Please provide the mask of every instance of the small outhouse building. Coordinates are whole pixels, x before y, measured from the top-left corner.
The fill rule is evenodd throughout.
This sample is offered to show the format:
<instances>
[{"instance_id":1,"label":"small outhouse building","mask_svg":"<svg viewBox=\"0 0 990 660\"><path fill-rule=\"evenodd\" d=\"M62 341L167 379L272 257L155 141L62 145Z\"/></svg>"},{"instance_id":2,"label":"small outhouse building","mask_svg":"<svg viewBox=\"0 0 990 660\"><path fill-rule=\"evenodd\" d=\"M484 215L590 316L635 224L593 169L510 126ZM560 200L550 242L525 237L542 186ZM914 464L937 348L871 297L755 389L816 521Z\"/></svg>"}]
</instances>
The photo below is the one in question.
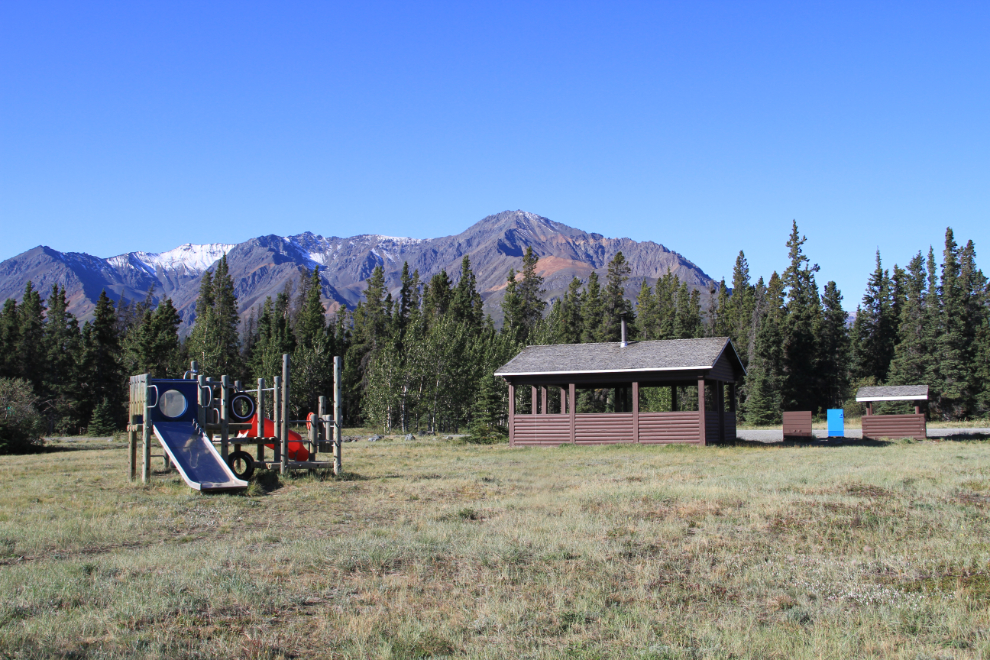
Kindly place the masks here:
<instances>
[{"instance_id":1,"label":"small outhouse building","mask_svg":"<svg viewBox=\"0 0 990 660\"><path fill-rule=\"evenodd\" d=\"M528 346L494 373L509 382L509 445L533 445L631 443L651 444L680 443L712 444L736 439L736 384L746 372L730 339L723 337L715 338Z\"/></svg>"}]
</instances>

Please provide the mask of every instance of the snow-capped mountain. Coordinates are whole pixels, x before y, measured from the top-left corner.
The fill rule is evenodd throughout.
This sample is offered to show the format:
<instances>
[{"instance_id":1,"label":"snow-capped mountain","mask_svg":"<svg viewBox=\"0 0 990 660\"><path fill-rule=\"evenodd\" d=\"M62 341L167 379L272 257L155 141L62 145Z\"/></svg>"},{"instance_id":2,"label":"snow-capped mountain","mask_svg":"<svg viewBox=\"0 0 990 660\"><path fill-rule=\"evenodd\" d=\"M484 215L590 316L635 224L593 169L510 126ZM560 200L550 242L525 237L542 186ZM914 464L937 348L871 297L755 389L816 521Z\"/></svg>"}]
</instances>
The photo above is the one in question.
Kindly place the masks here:
<instances>
[{"instance_id":1,"label":"snow-capped mountain","mask_svg":"<svg viewBox=\"0 0 990 660\"><path fill-rule=\"evenodd\" d=\"M325 306L330 314L343 306L352 307L361 299L366 280L377 265L383 267L388 285L397 289L404 262L418 271L424 282L444 268L456 283L463 256L469 255L487 310L500 320L499 306L509 268L519 268L523 251L530 244L541 258L537 269L545 279L546 299L560 296L575 275L583 280L595 269L603 275L609 261L621 250L633 270L626 293L633 298L644 279L652 283L669 269L692 286L706 290L712 280L689 260L659 244L588 233L532 213L508 211L484 218L460 234L434 239L406 238L369 234L347 237L326 237L308 232L290 237L264 236L236 244L183 245L162 253L133 252L104 259L81 253L59 252L43 245L0 263L0 299L21 298L28 280L47 297L52 285L65 286L72 312L86 320L104 288L112 298L143 299L150 293L154 301L169 296L183 317L185 330L193 323L201 275L226 254L244 318L252 308L297 282L304 269L320 268Z\"/></svg>"}]
</instances>

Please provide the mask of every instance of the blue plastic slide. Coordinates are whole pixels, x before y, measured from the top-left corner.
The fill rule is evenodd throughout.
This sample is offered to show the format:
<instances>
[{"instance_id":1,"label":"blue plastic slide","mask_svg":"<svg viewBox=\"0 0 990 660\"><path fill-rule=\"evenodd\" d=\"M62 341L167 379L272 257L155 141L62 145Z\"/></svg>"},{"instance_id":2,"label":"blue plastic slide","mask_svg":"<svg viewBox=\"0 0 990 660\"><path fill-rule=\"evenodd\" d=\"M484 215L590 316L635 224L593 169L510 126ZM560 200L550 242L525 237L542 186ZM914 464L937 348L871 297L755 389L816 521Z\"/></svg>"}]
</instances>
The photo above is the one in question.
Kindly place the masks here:
<instances>
[{"instance_id":1,"label":"blue plastic slide","mask_svg":"<svg viewBox=\"0 0 990 660\"><path fill-rule=\"evenodd\" d=\"M155 379L150 386L158 392L157 399L151 408L151 420L153 431L185 481L190 487L205 492L244 489L249 483L236 477L197 422L197 381Z\"/></svg>"}]
</instances>

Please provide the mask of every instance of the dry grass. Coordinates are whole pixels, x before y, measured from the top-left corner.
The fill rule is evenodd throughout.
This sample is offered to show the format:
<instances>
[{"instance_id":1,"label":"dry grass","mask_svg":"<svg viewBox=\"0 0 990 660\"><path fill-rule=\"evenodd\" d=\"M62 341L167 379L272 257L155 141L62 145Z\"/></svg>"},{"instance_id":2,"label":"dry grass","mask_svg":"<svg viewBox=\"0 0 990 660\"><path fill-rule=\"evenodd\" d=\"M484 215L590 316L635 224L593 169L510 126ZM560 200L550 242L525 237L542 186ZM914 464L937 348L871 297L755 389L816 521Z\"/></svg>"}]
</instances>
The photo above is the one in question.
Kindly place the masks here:
<instances>
[{"instance_id":1,"label":"dry grass","mask_svg":"<svg viewBox=\"0 0 990 660\"><path fill-rule=\"evenodd\" d=\"M277 657L402 658L442 657L519 658L990 658L990 445L982 442L929 442L831 448L576 447L519 449L419 440L345 444L346 479L302 475L255 489L259 497L197 494L172 475L159 475L150 487L127 483L124 445L93 441L64 443L48 454L0 458L0 657Z\"/></svg>"}]
</instances>

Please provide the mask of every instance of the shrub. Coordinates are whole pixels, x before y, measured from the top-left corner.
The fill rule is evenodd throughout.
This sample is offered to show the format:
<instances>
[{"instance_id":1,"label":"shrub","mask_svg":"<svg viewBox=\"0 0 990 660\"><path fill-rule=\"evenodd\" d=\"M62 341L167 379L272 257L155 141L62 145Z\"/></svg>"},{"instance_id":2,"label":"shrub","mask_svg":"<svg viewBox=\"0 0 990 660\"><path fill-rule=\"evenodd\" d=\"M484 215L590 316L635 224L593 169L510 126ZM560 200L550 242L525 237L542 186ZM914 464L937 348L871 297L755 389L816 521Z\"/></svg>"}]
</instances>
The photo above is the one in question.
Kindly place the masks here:
<instances>
[{"instance_id":1,"label":"shrub","mask_svg":"<svg viewBox=\"0 0 990 660\"><path fill-rule=\"evenodd\" d=\"M113 435L117 430L112 407L108 400L105 397L101 402L96 405L88 427L88 434L91 436L104 436Z\"/></svg>"},{"instance_id":2,"label":"shrub","mask_svg":"<svg viewBox=\"0 0 990 660\"><path fill-rule=\"evenodd\" d=\"M29 383L22 379L0 379L0 454L21 453L37 450L42 442L41 437L44 427L43 420L37 409L37 399Z\"/></svg>"}]
</instances>

